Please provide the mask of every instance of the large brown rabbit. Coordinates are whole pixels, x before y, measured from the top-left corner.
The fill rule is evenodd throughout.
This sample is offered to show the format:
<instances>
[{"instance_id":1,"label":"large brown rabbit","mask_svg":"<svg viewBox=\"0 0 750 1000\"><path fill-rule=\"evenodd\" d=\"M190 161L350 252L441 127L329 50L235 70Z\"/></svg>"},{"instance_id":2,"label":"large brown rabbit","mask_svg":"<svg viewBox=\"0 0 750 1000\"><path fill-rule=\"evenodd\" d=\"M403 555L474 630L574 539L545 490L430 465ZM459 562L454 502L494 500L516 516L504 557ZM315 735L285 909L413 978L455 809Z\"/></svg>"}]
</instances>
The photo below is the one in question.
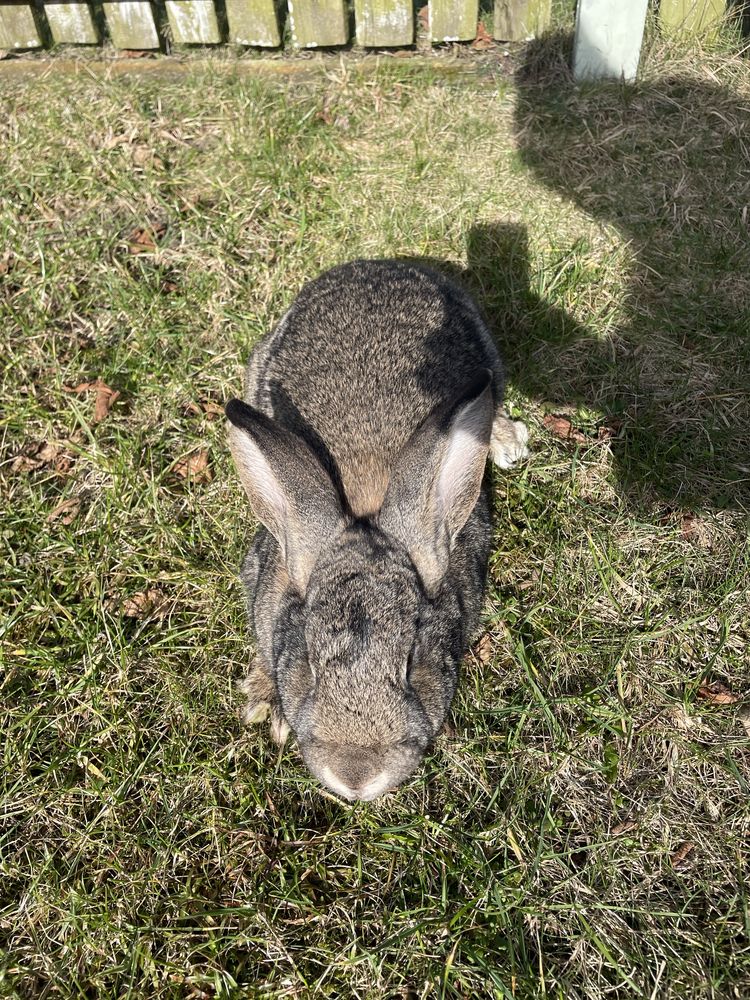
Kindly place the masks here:
<instances>
[{"instance_id":1,"label":"large brown rabbit","mask_svg":"<svg viewBox=\"0 0 750 1000\"><path fill-rule=\"evenodd\" d=\"M257 638L257 659L244 687L248 699L244 719L255 722L271 710L273 734L281 743L293 729L309 770L326 786L347 799L372 799L407 779L441 728L455 690L459 665L478 621L490 544L489 505L482 483L487 455L505 469L527 455L525 426L508 419L501 407L503 378L499 356L480 314L466 293L438 273L406 262L361 260L334 268L306 286L274 331L257 346L248 365L244 402L232 399L226 406L232 454L255 515L262 524L240 572Z\"/></svg>"}]
</instances>

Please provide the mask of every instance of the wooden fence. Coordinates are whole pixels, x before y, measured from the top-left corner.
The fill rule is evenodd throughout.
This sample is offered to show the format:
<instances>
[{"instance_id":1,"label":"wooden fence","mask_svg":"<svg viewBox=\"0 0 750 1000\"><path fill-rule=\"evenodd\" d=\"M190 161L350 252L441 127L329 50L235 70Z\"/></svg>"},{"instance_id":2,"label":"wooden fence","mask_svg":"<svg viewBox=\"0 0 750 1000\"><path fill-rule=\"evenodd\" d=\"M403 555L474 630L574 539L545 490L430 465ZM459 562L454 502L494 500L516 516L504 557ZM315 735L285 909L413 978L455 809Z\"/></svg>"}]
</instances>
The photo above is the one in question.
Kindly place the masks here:
<instances>
[{"instance_id":1,"label":"wooden fence","mask_svg":"<svg viewBox=\"0 0 750 1000\"><path fill-rule=\"evenodd\" d=\"M117 49L138 50L161 49L169 44L204 45L226 43L255 48L279 48L288 37L294 48L342 47L352 42L369 49L411 46L415 40L415 9L423 4L412 0L185 0L71 0L62 3L45 0L0 0L0 49L23 50L60 44L95 45L107 40ZM637 66L648 0L578 0L575 68L579 77L613 76L631 78ZM550 27L551 0L495 0L491 32L497 40L515 41L531 38ZM478 0L427 0L428 35L433 44L474 40L477 33ZM665 27L705 30L718 22L725 13L726 0L659 0L659 18Z\"/></svg>"}]
</instances>

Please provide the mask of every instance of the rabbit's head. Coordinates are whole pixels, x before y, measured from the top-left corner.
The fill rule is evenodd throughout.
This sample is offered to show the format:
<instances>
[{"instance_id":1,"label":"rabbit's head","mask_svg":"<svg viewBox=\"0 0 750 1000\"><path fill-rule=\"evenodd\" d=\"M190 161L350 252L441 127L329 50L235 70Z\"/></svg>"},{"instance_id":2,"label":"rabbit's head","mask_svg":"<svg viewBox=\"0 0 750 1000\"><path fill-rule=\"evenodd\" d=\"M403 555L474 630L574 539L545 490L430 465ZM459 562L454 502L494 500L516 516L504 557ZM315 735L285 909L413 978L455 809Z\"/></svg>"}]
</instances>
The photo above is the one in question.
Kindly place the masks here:
<instances>
[{"instance_id":1,"label":"rabbit's head","mask_svg":"<svg viewBox=\"0 0 750 1000\"><path fill-rule=\"evenodd\" d=\"M456 651L440 649L434 604L447 573L452 547L478 499L489 443L494 410L489 371L482 370L455 402L437 409L412 435L395 462L381 510L372 518L356 519L347 514L346 504L313 451L298 437L245 403L233 399L227 406L230 446L254 512L279 543L282 596L274 625L274 671L285 718L297 736L306 765L323 784L347 799L372 799L403 782L413 772L442 725L455 689L455 670L445 663Z\"/></svg>"}]
</instances>

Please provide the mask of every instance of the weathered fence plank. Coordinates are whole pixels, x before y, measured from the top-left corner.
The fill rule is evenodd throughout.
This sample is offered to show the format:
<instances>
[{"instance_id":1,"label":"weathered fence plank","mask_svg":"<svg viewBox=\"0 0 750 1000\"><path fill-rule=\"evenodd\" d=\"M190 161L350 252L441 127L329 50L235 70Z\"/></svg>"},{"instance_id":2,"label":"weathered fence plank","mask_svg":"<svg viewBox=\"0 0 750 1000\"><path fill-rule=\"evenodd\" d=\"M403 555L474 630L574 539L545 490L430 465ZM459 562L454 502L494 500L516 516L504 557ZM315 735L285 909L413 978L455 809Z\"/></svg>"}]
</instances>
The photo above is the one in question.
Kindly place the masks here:
<instances>
[{"instance_id":1,"label":"weathered fence plank","mask_svg":"<svg viewBox=\"0 0 750 1000\"><path fill-rule=\"evenodd\" d=\"M99 37L89 4L88 3L45 3L44 7L45 13L53 39L57 44L95 44L99 41Z\"/></svg>"},{"instance_id":2,"label":"weathered fence plank","mask_svg":"<svg viewBox=\"0 0 750 1000\"><path fill-rule=\"evenodd\" d=\"M697 35L710 33L716 30L725 16L727 5L726 0L661 0L659 8L659 19L662 27L669 31L681 31Z\"/></svg>"},{"instance_id":3,"label":"weathered fence plank","mask_svg":"<svg viewBox=\"0 0 750 1000\"><path fill-rule=\"evenodd\" d=\"M229 31L229 41L239 45L263 47L278 47L281 43L281 38L276 7L273 0L226 0L226 8Z\"/></svg>"},{"instance_id":4,"label":"weathered fence plank","mask_svg":"<svg viewBox=\"0 0 750 1000\"><path fill-rule=\"evenodd\" d=\"M221 39L213 0L166 0L166 8L174 42L180 44L211 44L218 43Z\"/></svg>"},{"instance_id":5,"label":"weathered fence plank","mask_svg":"<svg viewBox=\"0 0 750 1000\"><path fill-rule=\"evenodd\" d=\"M355 0L356 39L359 45L372 48L385 47L396 47L413 44L414 39L413 5L409 0Z\"/></svg>"},{"instance_id":6,"label":"weathered fence plank","mask_svg":"<svg viewBox=\"0 0 750 1000\"><path fill-rule=\"evenodd\" d=\"M577 80L607 78L633 80L637 71L645 22L648 0L579 0L577 14L574 47L574 75Z\"/></svg>"},{"instance_id":7,"label":"weathered fence plank","mask_svg":"<svg viewBox=\"0 0 750 1000\"><path fill-rule=\"evenodd\" d=\"M478 0L430 0L428 9L430 38L433 43L469 40L476 38L478 19Z\"/></svg>"},{"instance_id":8,"label":"weathered fence plank","mask_svg":"<svg viewBox=\"0 0 750 1000\"><path fill-rule=\"evenodd\" d=\"M289 0L288 5L293 44L299 48L335 46L347 44L348 39L348 18L345 4L340 0Z\"/></svg>"},{"instance_id":9,"label":"weathered fence plank","mask_svg":"<svg viewBox=\"0 0 750 1000\"><path fill-rule=\"evenodd\" d=\"M0 48L9 50L34 48L39 47L42 43L36 23L33 11L30 5L6 4L0 4Z\"/></svg>"},{"instance_id":10,"label":"weathered fence plank","mask_svg":"<svg viewBox=\"0 0 750 1000\"><path fill-rule=\"evenodd\" d=\"M538 36L549 26L551 11L551 0L495 0L493 23L493 37L498 40L509 41L522 41Z\"/></svg>"},{"instance_id":11,"label":"weathered fence plank","mask_svg":"<svg viewBox=\"0 0 750 1000\"><path fill-rule=\"evenodd\" d=\"M150 3L145 0L122 0L111 2L104 1L103 8L113 46L122 49L138 50L159 49L160 43Z\"/></svg>"}]
</instances>

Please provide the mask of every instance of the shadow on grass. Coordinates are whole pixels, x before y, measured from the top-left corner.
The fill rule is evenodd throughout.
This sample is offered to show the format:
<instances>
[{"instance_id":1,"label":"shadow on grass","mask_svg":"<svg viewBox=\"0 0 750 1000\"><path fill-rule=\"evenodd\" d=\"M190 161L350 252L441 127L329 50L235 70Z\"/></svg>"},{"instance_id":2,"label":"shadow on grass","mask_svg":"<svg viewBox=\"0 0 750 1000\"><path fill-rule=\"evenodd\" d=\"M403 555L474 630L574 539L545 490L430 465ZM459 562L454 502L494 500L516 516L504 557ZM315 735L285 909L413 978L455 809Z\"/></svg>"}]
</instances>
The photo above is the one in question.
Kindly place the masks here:
<instances>
[{"instance_id":1,"label":"shadow on grass","mask_svg":"<svg viewBox=\"0 0 750 1000\"><path fill-rule=\"evenodd\" d=\"M570 40L559 33L531 43L517 77L516 135L521 158L538 179L596 219L619 230L632 258L618 326L600 337L534 291L525 226L505 223L474 226L467 235L468 270L461 272L438 261L426 261L460 279L479 300L500 348L511 381L527 396L554 407L577 404L601 412L607 423L620 429L611 443L621 488L636 506L688 509L750 509L750 103L707 78L703 82L677 75L635 85L605 84L576 88L568 73ZM574 247L554 263L555 281L569 282L570 295L576 294L578 267L586 267L587 248Z\"/></svg>"},{"instance_id":2,"label":"shadow on grass","mask_svg":"<svg viewBox=\"0 0 750 1000\"><path fill-rule=\"evenodd\" d=\"M556 34L532 43L517 76L516 136L522 160L541 181L593 217L618 228L634 259L627 279L624 318L606 338L598 338L530 292L525 235L519 227L483 226L469 233L469 279L491 317L515 385L531 397L562 403L583 403L620 419L623 431L612 444L621 485L640 499L693 508L750 508L750 118L748 102L712 80L676 75L634 85L573 86L568 70L569 39Z\"/></svg>"}]
</instances>

